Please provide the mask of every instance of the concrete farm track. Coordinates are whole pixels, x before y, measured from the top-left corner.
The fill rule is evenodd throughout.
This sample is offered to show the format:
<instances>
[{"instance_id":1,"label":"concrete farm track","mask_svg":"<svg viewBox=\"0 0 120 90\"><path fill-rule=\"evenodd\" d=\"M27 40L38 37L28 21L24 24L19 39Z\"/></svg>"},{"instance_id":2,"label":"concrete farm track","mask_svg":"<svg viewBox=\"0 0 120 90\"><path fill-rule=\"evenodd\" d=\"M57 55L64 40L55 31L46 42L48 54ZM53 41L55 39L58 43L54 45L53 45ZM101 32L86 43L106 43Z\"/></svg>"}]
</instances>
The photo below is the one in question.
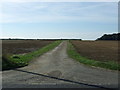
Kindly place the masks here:
<instances>
[{"instance_id":1,"label":"concrete farm track","mask_svg":"<svg viewBox=\"0 0 120 90\"><path fill-rule=\"evenodd\" d=\"M30 65L25 67L12 70L4 71L2 73L2 78L3 88L104 88L102 89L109 88L117 88L118 86L118 72L116 71L114 71L103 69L92 67L91 67L81 64L75 60L69 58L66 52L67 46L67 42L65 41L58 46L54 49L44 54L32 62L31 61Z\"/></svg>"}]
</instances>

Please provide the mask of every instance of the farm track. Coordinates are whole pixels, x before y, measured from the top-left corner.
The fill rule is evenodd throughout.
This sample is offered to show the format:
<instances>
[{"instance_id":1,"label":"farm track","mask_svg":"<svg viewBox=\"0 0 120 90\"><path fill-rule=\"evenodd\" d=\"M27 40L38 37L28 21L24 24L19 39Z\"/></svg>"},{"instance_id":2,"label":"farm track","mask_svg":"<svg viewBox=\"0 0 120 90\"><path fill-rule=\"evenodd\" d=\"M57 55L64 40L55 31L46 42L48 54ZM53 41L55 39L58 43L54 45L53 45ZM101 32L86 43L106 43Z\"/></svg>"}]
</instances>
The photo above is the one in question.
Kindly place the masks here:
<instances>
[{"instance_id":1,"label":"farm track","mask_svg":"<svg viewBox=\"0 0 120 90\"><path fill-rule=\"evenodd\" d=\"M117 88L118 86L118 72L116 71L114 71L103 69L92 67L87 66L83 65L76 61L68 57L67 53L66 52L67 47L67 43L68 42L64 41L59 46L52 50L44 54L32 62L31 61L30 65L25 67L7 71L3 71L2 74L3 78L2 79L3 84L3 88L44 88L53 87L62 88L60 87L67 88L71 88L75 87L82 88L111 88Z\"/></svg>"}]
</instances>

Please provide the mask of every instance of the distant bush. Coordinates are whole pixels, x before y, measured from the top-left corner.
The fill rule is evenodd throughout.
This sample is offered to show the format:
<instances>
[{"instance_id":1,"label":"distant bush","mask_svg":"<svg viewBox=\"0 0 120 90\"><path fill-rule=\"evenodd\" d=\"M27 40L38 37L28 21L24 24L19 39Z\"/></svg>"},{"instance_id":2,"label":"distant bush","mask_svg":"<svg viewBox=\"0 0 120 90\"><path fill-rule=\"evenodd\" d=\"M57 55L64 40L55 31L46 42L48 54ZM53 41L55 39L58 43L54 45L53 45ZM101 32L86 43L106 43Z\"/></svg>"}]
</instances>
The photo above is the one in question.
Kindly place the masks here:
<instances>
[{"instance_id":1,"label":"distant bush","mask_svg":"<svg viewBox=\"0 0 120 90\"><path fill-rule=\"evenodd\" d=\"M120 40L120 33L116 33L118 34L105 34L101 37L96 40Z\"/></svg>"}]
</instances>

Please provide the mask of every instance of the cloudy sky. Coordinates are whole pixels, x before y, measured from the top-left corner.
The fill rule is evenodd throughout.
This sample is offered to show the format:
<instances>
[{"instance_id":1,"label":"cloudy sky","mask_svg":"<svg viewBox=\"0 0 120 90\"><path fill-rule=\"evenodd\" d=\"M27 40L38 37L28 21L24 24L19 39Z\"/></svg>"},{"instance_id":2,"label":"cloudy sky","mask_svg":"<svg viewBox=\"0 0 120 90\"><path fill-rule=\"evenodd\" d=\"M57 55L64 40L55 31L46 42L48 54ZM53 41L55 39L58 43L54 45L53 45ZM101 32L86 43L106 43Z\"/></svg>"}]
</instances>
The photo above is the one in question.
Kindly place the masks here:
<instances>
[{"instance_id":1,"label":"cloudy sky","mask_svg":"<svg viewBox=\"0 0 120 90\"><path fill-rule=\"evenodd\" d=\"M105 33L114 33L118 32L117 26L118 14L118 3L116 2L36 2L14 2L16 0L13 0L13 2L8 2L9 1L5 0L6 2L2 2L1 7L0 18L0 22L2 34L1 38L77 38L93 40L99 37Z\"/></svg>"}]
</instances>

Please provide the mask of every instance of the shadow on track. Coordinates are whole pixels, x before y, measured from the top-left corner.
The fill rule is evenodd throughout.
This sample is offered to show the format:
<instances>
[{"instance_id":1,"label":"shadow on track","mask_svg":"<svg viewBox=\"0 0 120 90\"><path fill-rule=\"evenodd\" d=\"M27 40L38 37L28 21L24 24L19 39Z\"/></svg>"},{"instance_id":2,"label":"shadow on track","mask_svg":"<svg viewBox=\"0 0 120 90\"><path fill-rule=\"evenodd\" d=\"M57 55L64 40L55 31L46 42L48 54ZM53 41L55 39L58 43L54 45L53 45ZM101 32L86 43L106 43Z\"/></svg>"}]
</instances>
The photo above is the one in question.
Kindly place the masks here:
<instances>
[{"instance_id":1,"label":"shadow on track","mask_svg":"<svg viewBox=\"0 0 120 90\"><path fill-rule=\"evenodd\" d=\"M105 89L109 90L112 90L112 88L102 87L104 86L92 85L83 83L75 81L64 79L56 77L46 75L32 72L27 71L19 69L15 69L13 70L23 72L36 75L45 77L54 79L63 81L76 84L83 85L90 86L94 88L99 88L107 90Z\"/></svg>"}]
</instances>

